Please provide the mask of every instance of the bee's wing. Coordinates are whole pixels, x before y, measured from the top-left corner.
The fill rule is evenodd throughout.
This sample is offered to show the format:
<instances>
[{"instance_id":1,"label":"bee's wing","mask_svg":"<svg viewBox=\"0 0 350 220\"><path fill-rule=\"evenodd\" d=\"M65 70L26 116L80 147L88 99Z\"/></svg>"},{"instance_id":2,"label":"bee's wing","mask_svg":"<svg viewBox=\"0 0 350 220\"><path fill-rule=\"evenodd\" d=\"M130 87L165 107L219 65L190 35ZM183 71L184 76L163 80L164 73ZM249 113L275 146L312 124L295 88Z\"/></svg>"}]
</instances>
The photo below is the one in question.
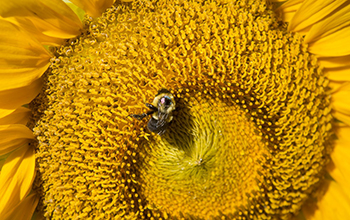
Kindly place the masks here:
<instances>
[{"instance_id":1,"label":"bee's wing","mask_svg":"<svg viewBox=\"0 0 350 220\"><path fill-rule=\"evenodd\" d=\"M150 121L148 122L147 126L150 131L158 134L161 135L164 133L168 125L167 118L168 120L168 116L166 115L158 114L159 118L157 121L155 118L151 117Z\"/></svg>"},{"instance_id":2,"label":"bee's wing","mask_svg":"<svg viewBox=\"0 0 350 220\"><path fill-rule=\"evenodd\" d=\"M169 115L165 113L161 113L159 112L158 116L158 120L156 126L159 127L163 127L167 122Z\"/></svg>"}]
</instances>

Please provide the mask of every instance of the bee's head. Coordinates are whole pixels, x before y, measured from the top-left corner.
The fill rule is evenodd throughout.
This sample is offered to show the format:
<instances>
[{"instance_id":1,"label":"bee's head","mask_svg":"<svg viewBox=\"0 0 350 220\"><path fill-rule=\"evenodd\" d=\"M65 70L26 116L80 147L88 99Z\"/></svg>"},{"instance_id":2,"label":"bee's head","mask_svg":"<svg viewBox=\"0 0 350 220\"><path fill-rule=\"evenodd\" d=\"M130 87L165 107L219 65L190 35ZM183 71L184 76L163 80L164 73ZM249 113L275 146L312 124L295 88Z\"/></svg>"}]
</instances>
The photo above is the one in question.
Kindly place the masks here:
<instances>
[{"instance_id":1,"label":"bee's head","mask_svg":"<svg viewBox=\"0 0 350 220\"><path fill-rule=\"evenodd\" d=\"M164 113L170 114L175 108L175 101L174 103L173 98L172 94L171 97L168 95L164 95L162 96L161 96L158 102L158 111Z\"/></svg>"},{"instance_id":2,"label":"bee's head","mask_svg":"<svg viewBox=\"0 0 350 220\"><path fill-rule=\"evenodd\" d=\"M167 114L171 114L174 109L175 111L175 103L174 96L166 89L162 89L158 91L158 93L155 97L152 104L158 108L158 114L160 113Z\"/></svg>"}]
</instances>

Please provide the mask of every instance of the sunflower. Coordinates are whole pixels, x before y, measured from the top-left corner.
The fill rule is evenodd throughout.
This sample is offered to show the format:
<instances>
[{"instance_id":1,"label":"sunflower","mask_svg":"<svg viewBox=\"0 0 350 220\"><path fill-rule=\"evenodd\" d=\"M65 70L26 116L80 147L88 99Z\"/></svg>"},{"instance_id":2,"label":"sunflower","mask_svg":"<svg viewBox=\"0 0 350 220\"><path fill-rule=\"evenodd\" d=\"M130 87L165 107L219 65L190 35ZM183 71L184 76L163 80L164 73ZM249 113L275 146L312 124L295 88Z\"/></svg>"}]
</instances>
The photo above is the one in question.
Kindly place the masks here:
<instances>
[{"instance_id":1,"label":"sunflower","mask_svg":"<svg viewBox=\"0 0 350 220\"><path fill-rule=\"evenodd\" d=\"M0 219L26 219L43 217L49 219L305 219L346 219L350 214L350 196L347 160L350 130L349 81L346 76L350 67L350 1L290 1L274 3L263 0L177 1L86 1L72 0L68 3L57 0L0 1L0 60L1 64L0 121L1 132L0 147ZM131 117L149 111L144 103L151 103L163 87L174 96L175 109L164 133L158 134L147 129L148 118L141 120Z\"/></svg>"}]
</instances>

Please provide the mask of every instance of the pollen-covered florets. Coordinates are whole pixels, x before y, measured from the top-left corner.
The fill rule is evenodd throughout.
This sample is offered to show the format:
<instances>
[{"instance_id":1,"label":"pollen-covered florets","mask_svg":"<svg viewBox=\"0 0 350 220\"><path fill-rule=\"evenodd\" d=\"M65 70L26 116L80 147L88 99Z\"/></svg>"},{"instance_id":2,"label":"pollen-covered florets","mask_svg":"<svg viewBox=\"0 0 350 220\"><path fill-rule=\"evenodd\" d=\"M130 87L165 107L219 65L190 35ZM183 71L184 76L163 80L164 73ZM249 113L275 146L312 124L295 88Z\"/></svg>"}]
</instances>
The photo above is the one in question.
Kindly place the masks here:
<instances>
[{"instance_id":1,"label":"pollen-covered florets","mask_svg":"<svg viewBox=\"0 0 350 220\"><path fill-rule=\"evenodd\" d=\"M35 185L42 189L41 209L45 211L47 217L58 218L74 217L79 218L92 217L96 219L120 218L195 218L204 219L218 217L264 219L286 219L297 213L305 200L313 191L321 179L331 146L330 142L331 132L330 98L327 89L327 81L313 56L308 53L302 37L287 32L285 26L277 20L265 1L139 1L132 3L116 4L99 19L86 19L84 34L78 38L55 50L56 57L47 73L47 83L45 90L35 102L41 114L33 115L37 122L34 130L38 140L37 156L39 177ZM160 88L167 88L175 97L176 109L173 113L172 123L162 136L146 131L147 120L139 121L126 116L146 111L144 104L152 101Z\"/></svg>"}]
</instances>

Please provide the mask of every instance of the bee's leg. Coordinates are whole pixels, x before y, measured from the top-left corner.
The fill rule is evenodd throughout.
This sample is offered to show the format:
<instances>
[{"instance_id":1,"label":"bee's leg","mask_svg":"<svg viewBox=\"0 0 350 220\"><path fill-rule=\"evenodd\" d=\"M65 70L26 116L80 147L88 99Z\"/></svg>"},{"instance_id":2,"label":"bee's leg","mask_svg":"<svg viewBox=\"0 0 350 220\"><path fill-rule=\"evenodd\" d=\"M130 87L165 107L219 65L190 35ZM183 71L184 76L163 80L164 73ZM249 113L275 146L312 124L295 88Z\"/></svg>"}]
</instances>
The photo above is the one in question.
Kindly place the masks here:
<instances>
[{"instance_id":1,"label":"bee's leg","mask_svg":"<svg viewBox=\"0 0 350 220\"><path fill-rule=\"evenodd\" d=\"M141 120L147 116L152 114L157 111L159 110L154 106L152 104L146 103L145 105L151 110L146 113L140 114L132 114L127 116L130 116L136 119Z\"/></svg>"},{"instance_id":2,"label":"bee's leg","mask_svg":"<svg viewBox=\"0 0 350 220\"><path fill-rule=\"evenodd\" d=\"M127 116L130 116L136 119L141 120L147 116L147 113L142 113L144 114L132 114Z\"/></svg>"},{"instance_id":3,"label":"bee's leg","mask_svg":"<svg viewBox=\"0 0 350 220\"><path fill-rule=\"evenodd\" d=\"M151 113L158 111L158 108L152 105L153 104L146 103L145 105L154 112Z\"/></svg>"},{"instance_id":4,"label":"bee's leg","mask_svg":"<svg viewBox=\"0 0 350 220\"><path fill-rule=\"evenodd\" d=\"M147 116L152 114L156 111L151 110L151 111L146 112L148 113L138 114L134 114L128 115L136 119L141 120Z\"/></svg>"}]
</instances>

